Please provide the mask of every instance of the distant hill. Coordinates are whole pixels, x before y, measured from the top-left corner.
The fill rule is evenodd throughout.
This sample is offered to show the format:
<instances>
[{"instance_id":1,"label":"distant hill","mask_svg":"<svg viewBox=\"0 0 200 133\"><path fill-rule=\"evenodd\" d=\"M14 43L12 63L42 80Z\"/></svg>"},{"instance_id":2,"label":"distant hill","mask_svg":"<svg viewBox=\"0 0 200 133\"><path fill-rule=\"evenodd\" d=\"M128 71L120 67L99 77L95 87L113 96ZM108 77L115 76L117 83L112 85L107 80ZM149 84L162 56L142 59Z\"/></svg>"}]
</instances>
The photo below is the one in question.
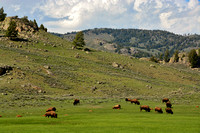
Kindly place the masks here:
<instances>
[{"instance_id":1,"label":"distant hill","mask_svg":"<svg viewBox=\"0 0 200 133\"><path fill-rule=\"evenodd\" d=\"M193 48L199 48L200 46L200 35L178 35L170 32L158 30L151 30L129 29L112 29L106 28L96 29L98 28L94 29L84 30L86 45L90 47L95 49L113 52L129 55L137 57L148 57L152 55L156 55L159 56L159 54L164 53L166 49L168 49L170 53L171 57L175 50L184 51L188 51ZM70 41L72 41L76 33L77 32L71 32L73 33L61 34L54 34L60 37L64 38Z\"/></svg>"}]
</instances>

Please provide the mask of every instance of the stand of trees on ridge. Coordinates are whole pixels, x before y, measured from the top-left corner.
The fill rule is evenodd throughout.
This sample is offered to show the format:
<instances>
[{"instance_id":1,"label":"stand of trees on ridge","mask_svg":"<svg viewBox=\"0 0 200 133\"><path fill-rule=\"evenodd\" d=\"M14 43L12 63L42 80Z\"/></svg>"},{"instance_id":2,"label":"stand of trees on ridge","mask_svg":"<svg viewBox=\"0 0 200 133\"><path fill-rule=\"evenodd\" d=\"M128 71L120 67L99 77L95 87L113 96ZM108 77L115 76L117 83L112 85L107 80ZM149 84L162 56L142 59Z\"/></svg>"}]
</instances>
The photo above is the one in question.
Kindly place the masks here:
<instances>
[{"instance_id":1,"label":"stand of trees on ridge","mask_svg":"<svg viewBox=\"0 0 200 133\"><path fill-rule=\"evenodd\" d=\"M23 18L18 18L18 16L14 16L16 17L12 17L12 21L9 23L9 27L7 29L5 36L10 38L13 39L11 38L16 38L18 34L18 30L16 30L17 26L17 22L24 24L33 28L35 31L42 30L46 32L47 32L47 27L46 29L42 23L39 28L38 25L35 19L33 20L35 21L30 20L29 21L27 16L21 17ZM4 21L7 15L8 14L4 13L4 11L3 6L0 10L0 22Z\"/></svg>"}]
</instances>

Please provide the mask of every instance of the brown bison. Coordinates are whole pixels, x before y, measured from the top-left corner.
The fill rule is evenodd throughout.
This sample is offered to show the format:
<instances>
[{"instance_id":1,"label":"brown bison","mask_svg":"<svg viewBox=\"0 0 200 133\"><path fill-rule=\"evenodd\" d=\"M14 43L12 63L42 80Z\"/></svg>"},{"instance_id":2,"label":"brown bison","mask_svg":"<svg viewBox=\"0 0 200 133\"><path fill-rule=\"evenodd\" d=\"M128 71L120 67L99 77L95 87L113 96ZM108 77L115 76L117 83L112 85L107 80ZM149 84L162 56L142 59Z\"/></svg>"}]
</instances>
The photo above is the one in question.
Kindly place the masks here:
<instances>
[{"instance_id":1,"label":"brown bison","mask_svg":"<svg viewBox=\"0 0 200 133\"><path fill-rule=\"evenodd\" d=\"M131 101L131 99L127 98L125 98L125 101Z\"/></svg>"},{"instance_id":2,"label":"brown bison","mask_svg":"<svg viewBox=\"0 0 200 133\"><path fill-rule=\"evenodd\" d=\"M129 101L132 103L136 103L134 104L140 105L140 103L137 99L133 99Z\"/></svg>"},{"instance_id":3,"label":"brown bison","mask_svg":"<svg viewBox=\"0 0 200 133\"><path fill-rule=\"evenodd\" d=\"M116 106L112 107L112 109L121 109L121 105L114 105Z\"/></svg>"},{"instance_id":4,"label":"brown bison","mask_svg":"<svg viewBox=\"0 0 200 133\"><path fill-rule=\"evenodd\" d=\"M172 106L171 102L169 100L167 103L166 101L166 106L167 108L171 108Z\"/></svg>"},{"instance_id":5,"label":"brown bison","mask_svg":"<svg viewBox=\"0 0 200 133\"><path fill-rule=\"evenodd\" d=\"M140 106L140 111L145 110L147 113L147 111L150 112L150 110L151 110L149 106L145 105L141 105L143 106Z\"/></svg>"},{"instance_id":6,"label":"brown bison","mask_svg":"<svg viewBox=\"0 0 200 133\"><path fill-rule=\"evenodd\" d=\"M158 107L155 107L155 113L157 111L159 113L163 113L162 108Z\"/></svg>"},{"instance_id":7,"label":"brown bison","mask_svg":"<svg viewBox=\"0 0 200 133\"><path fill-rule=\"evenodd\" d=\"M46 112L52 111L56 111L56 108L55 107L51 107L47 109Z\"/></svg>"},{"instance_id":8,"label":"brown bison","mask_svg":"<svg viewBox=\"0 0 200 133\"><path fill-rule=\"evenodd\" d=\"M79 99L75 99L73 103L73 105L75 105L80 104L80 100Z\"/></svg>"},{"instance_id":9,"label":"brown bison","mask_svg":"<svg viewBox=\"0 0 200 133\"><path fill-rule=\"evenodd\" d=\"M140 103L137 99L133 99L125 98L125 101L130 101L132 103L136 103L134 104L140 105Z\"/></svg>"},{"instance_id":10,"label":"brown bison","mask_svg":"<svg viewBox=\"0 0 200 133\"><path fill-rule=\"evenodd\" d=\"M49 116L52 118L57 118L57 113L56 115L55 111L48 111L50 112L46 112L44 116L49 118Z\"/></svg>"},{"instance_id":11,"label":"brown bison","mask_svg":"<svg viewBox=\"0 0 200 133\"><path fill-rule=\"evenodd\" d=\"M171 108L166 108L165 111L166 109L166 113L170 113L173 114L173 112Z\"/></svg>"},{"instance_id":12,"label":"brown bison","mask_svg":"<svg viewBox=\"0 0 200 133\"><path fill-rule=\"evenodd\" d=\"M163 104L165 101L165 103L169 101L169 99L167 98L163 98L162 100Z\"/></svg>"},{"instance_id":13,"label":"brown bison","mask_svg":"<svg viewBox=\"0 0 200 133\"><path fill-rule=\"evenodd\" d=\"M1 118L3 116L1 115L0 115Z\"/></svg>"}]
</instances>

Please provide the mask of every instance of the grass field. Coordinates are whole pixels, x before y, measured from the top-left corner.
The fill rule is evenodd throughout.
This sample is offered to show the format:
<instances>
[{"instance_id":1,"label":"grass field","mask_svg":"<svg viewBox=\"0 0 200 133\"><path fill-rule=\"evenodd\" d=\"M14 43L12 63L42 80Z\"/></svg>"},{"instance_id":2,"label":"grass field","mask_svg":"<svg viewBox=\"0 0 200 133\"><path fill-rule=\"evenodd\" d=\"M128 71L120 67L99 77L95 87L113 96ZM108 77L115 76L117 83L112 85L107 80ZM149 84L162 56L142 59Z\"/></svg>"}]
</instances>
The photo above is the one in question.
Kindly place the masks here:
<instances>
[{"instance_id":1,"label":"grass field","mask_svg":"<svg viewBox=\"0 0 200 133\"><path fill-rule=\"evenodd\" d=\"M47 107L33 108L35 107L25 108L9 109L4 112L1 112L3 117L0 120L0 125L1 133L13 132L14 133L38 132L45 133L45 132L52 133L57 132L80 133L86 133L90 132L99 133L119 133L121 132L126 133L130 132L139 133L152 133L150 132L159 133L200 133L200 108L198 108L194 105L173 105L173 110L174 114L166 114L166 111L162 114L157 113L152 110L151 112L139 111L139 106L118 99L119 100L107 100L102 103L97 103L99 102L97 99L95 104L89 104L87 100L83 100L81 104L77 106L74 106L68 101L60 103L55 103L57 110L58 118L46 118L43 116ZM153 108L156 106L161 106L164 110L165 104L157 102L141 101L141 103L146 104ZM122 109L118 110L111 109L116 104L120 104L122 107ZM15 117L19 114L24 117L18 118Z\"/></svg>"}]
</instances>

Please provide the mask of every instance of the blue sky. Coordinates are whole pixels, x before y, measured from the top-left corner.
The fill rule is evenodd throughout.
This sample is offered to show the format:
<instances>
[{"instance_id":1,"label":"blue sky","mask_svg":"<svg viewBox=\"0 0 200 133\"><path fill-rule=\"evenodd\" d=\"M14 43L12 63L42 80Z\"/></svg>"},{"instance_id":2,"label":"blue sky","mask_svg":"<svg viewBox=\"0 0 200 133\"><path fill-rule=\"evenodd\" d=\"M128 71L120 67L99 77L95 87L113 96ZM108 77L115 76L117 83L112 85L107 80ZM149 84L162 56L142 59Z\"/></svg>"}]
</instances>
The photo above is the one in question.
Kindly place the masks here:
<instances>
[{"instance_id":1,"label":"blue sky","mask_svg":"<svg viewBox=\"0 0 200 133\"><path fill-rule=\"evenodd\" d=\"M36 19L39 25L44 24L48 29L48 31L62 33L87 29L98 28L126 28L147 29L152 30L156 29L165 30L179 34L185 34L190 33L195 34L200 34L200 0L0 0L0 7L4 6L4 10L8 16L14 16L18 15L19 17L28 16L30 20Z\"/></svg>"}]
</instances>

